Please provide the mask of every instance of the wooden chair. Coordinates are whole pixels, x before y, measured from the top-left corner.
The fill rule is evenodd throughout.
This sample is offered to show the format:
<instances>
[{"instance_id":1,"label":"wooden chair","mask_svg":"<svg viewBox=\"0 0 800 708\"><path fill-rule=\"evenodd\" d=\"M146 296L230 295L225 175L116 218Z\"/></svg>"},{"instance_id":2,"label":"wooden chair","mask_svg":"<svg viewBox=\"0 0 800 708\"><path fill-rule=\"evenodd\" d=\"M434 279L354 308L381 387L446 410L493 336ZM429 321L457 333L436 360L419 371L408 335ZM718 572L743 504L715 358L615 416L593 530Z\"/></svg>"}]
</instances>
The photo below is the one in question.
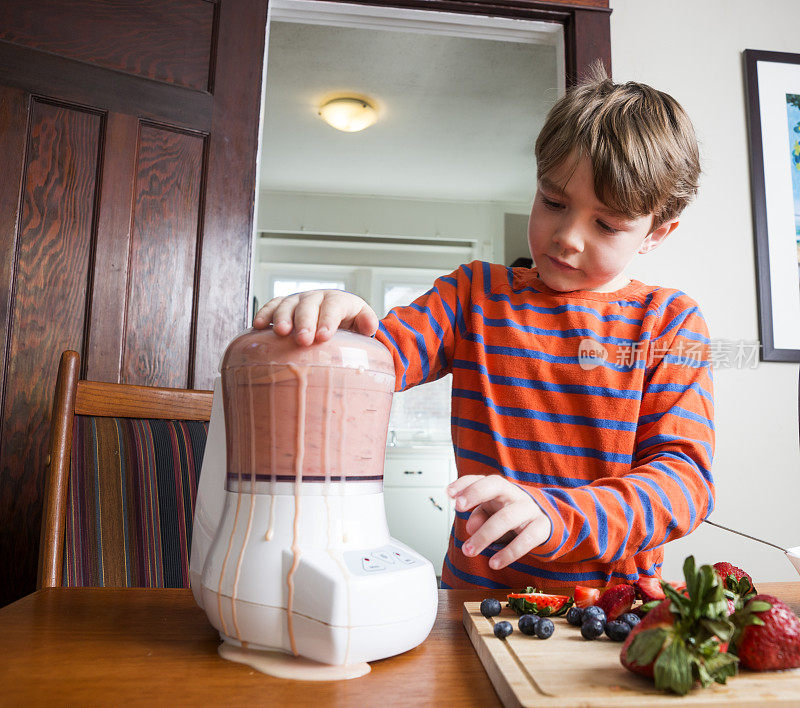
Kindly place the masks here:
<instances>
[{"instance_id":1,"label":"wooden chair","mask_svg":"<svg viewBox=\"0 0 800 708\"><path fill-rule=\"evenodd\" d=\"M63 585L172 587L188 585L188 553L193 507L212 401L212 391L148 387L78 380L80 364L79 353L66 350L61 357L54 398L39 560L38 587L58 587Z\"/></svg>"}]
</instances>

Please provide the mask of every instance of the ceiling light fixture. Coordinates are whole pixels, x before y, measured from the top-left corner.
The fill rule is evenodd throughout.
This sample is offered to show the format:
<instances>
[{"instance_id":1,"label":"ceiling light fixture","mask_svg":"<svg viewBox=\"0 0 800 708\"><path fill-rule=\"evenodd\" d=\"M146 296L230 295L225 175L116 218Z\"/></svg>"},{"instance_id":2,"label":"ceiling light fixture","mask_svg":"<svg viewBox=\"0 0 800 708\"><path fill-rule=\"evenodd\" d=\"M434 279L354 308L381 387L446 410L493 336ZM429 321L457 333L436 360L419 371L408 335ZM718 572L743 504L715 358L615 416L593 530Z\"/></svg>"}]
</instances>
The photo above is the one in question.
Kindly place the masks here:
<instances>
[{"instance_id":1,"label":"ceiling light fixture","mask_svg":"<svg viewBox=\"0 0 800 708\"><path fill-rule=\"evenodd\" d=\"M328 101L320 107L318 113L328 124L339 130L347 132L354 132L363 130L377 121L377 112L371 104L364 100L352 97L341 97Z\"/></svg>"}]
</instances>

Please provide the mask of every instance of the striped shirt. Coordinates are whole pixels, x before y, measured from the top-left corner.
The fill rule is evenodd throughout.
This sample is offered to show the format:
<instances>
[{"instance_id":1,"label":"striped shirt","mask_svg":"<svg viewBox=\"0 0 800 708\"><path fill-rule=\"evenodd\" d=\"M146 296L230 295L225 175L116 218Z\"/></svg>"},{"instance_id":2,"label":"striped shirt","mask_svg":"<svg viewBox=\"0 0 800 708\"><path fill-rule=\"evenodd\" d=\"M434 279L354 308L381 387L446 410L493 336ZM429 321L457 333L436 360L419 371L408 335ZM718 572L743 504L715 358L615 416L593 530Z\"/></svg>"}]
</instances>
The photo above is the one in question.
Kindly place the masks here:
<instances>
[{"instance_id":1,"label":"striped shirt","mask_svg":"<svg viewBox=\"0 0 800 708\"><path fill-rule=\"evenodd\" d=\"M452 373L451 429L458 474L500 474L529 493L553 524L548 540L502 570L489 569L488 560L499 548L491 546L475 557L467 557L459 550L468 537L465 528L470 512L456 512L442 571L442 587L547 588L578 584L598 587L660 574L664 543L690 533L713 510L714 490L711 472L714 445L713 392L707 325L695 301L681 291L644 284L636 280L612 293L577 291L562 293L548 288L532 269L512 268L476 261L436 280L431 290L407 306L394 308L381 322L376 337L389 348L394 358L398 391Z\"/></svg>"}]
</instances>

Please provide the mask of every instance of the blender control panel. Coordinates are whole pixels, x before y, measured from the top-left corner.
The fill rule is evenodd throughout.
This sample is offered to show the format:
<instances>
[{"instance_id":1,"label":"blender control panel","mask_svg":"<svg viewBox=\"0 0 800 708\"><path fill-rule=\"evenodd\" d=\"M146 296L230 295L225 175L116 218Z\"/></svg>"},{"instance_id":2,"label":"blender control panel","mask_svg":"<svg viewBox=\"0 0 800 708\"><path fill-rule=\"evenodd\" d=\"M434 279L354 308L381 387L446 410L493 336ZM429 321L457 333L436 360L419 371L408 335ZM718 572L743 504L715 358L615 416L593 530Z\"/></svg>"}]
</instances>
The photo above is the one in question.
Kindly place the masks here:
<instances>
[{"instance_id":1,"label":"blender control panel","mask_svg":"<svg viewBox=\"0 0 800 708\"><path fill-rule=\"evenodd\" d=\"M411 567L423 565L423 561L416 556L412 556L403 550L394 546L388 545L374 549L354 551L347 551L343 555L346 566L354 575L363 576L399 571Z\"/></svg>"}]
</instances>

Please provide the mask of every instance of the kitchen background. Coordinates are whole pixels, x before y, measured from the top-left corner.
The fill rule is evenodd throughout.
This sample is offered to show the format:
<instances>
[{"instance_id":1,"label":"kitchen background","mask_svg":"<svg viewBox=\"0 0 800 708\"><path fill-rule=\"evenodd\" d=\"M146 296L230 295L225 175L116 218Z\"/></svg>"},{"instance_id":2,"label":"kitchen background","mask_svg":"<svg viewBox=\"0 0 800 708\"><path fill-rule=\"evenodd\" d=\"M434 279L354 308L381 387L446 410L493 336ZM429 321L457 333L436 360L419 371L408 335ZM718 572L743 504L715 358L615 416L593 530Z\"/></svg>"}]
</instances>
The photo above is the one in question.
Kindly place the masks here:
<instances>
[{"instance_id":1,"label":"kitchen background","mask_svg":"<svg viewBox=\"0 0 800 708\"><path fill-rule=\"evenodd\" d=\"M544 114L563 88L561 37L545 24L480 19L457 27L430 12L417 24L412 11L403 12L402 27L389 10L362 8L355 15L320 11L314 24L299 22L295 4L271 2L254 266L253 293L260 304L284 287L291 291L330 282L363 295L381 315L393 302L408 302L435 277L474 257L508 264L526 254L525 228L536 175L532 147ZM687 108L698 132L704 173L698 202L685 211L680 228L661 248L634 262L632 277L685 290L700 303L714 339L750 342L758 340L757 309L742 57L745 48L796 52L800 5L794 0L703 0L614 0L611 20L613 72L616 81L639 80L671 93ZM796 364L758 362L757 367L715 369L717 447L714 468L718 496L712 519L790 547L800 543L800 453L798 449L798 373ZM391 531L440 563L451 518L441 491L453 471L448 438L448 380L397 396L387 457L387 502ZM663 575L678 579L683 558L692 552L700 562L732 561L764 580L794 580L797 576L780 553L704 525L688 537L667 546ZM347 88L376 98L381 116L375 125L360 133L342 133L322 123L314 109L324 97Z\"/></svg>"}]
</instances>

